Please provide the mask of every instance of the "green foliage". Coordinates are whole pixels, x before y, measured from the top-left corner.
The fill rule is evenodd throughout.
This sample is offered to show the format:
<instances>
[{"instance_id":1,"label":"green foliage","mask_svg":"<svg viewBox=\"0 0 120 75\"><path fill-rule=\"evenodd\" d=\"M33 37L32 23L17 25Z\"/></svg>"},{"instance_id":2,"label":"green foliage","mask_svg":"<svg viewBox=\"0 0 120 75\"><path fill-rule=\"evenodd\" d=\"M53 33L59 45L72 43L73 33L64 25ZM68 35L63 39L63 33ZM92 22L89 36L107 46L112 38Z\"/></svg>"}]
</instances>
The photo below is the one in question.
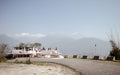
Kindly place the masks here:
<instances>
[{"instance_id":1,"label":"green foliage","mask_svg":"<svg viewBox=\"0 0 120 75\"><path fill-rule=\"evenodd\" d=\"M111 61L113 61L113 56L108 56L106 59L106 60Z\"/></svg>"},{"instance_id":2,"label":"green foliage","mask_svg":"<svg viewBox=\"0 0 120 75\"><path fill-rule=\"evenodd\" d=\"M68 58L68 55L64 55L64 58Z\"/></svg>"},{"instance_id":3,"label":"green foliage","mask_svg":"<svg viewBox=\"0 0 120 75\"><path fill-rule=\"evenodd\" d=\"M5 58L5 57L8 50L9 49L7 44L0 44L0 62L4 62L8 60Z\"/></svg>"},{"instance_id":4,"label":"green foliage","mask_svg":"<svg viewBox=\"0 0 120 75\"><path fill-rule=\"evenodd\" d=\"M29 56L29 59L26 60L26 64L31 64L31 61Z\"/></svg>"},{"instance_id":5,"label":"green foliage","mask_svg":"<svg viewBox=\"0 0 120 75\"><path fill-rule=\"evenodd\" d=\"M4 56L2 57L0 57L0 62L6 62L7 60Z\"/></svg>"},{"instance_id":6,"label":"green foliage","mask_svg":"<svg viewBox=\"0 0 120 75\"><path fill-rule=\"evenodd\" d=\"M120 49L118 45L117 45L115 41L111 40L110 41L110 42L112 46L112 50L110 52L110 56L114 56L116 60L120 60Z\"/></svg>"},{"instance_id":7,"label":"green foliage","mask_svg":"<svg viewBox=\"0 0 120 75\"><path fill-rule=\"evenodd\" d=\"M77 58L79 56L77 55L73 55L73 58Z\"/></svg>"},{"instance_id":8,"label":"green foliage","mask_svg":"<svg viewBox=\"0 0 120 75\"><path fill-rule=\"evenodd\" d=\"M36 43L38 42L34 43L28 43L30 44L23 43L19 43L19 44L18 48L23 49L29 47L31 47L40 48L42 44L40 43ZM17 47L16 46L16 48L17 48Z\"/></svg>"},{"instance_id":9,"label":"green foliage","mask_svg":"<svg viewBox=\"0 0 120 75\"><path fill-rule=\"evenodd\" d=\"M17 60L19 59L17 59L13 62L19 64L24 62Z\"/></svg>"},{"instance_id":10,"label":"green foliage","mask_svg":"<svg viewBox=\"0 0 120 75\"><path fill-rule=\"evenodd\" d=\"M41 43L36 43L38 42L30 44L30 47L35 47L40 48L41 47Z\"/></svg>"},{"instance_id":11,"label":"green foliage","mask_svg":"<svg viewBox=\"0 0 120 75\"><path fill-rule=\"evenodd\" d=\"M27 46L28 45L24 43L20 43L19 46L19 47L23 48Z\"/></svg>"},{"instance_id":12,"label":"green foliage","mask_svg":"<svg viewBox=\"0 0 120 75\"><path fill-rule=\"evenodd\" d=\"M6 54L9 49L7 44L0 44L0 57L5 57Z\"/></svg>"},{"instance_id":13,"label":"green foliage","mask_svg":"<svg viewBox=\"0 0 120 75\"><path fill-rule=\"evenodd\" d=\"M87 56L85 55L83 55L82 59L87 59Z\"/></svg>"},{"instance_id":14,"label":"green foliage","mask_svg":"<svg viewBox=\"0 0 120 75\"><path fill-rule=\"evenodd\" d=\"M95 60L99 60L99 56L94 56L93 60L94 59Z\"/></svg>"},{"instance_id":15,"label":"green foliage","mask_svg":"<svg viewBox=\"0 0 120 75\"><path fill-rule=\"evenodd\" d=\"M17 59L13 62L15 63L19 63L18 59Z\"/></svg>"},{"instance_id":16,"label":"green foliage","mask_svg":"<svg viewBox=\"0 0 120 75\"><path fill-rule=\"evenodd\" d=\"M37 65L44 66L52 66L53 64L52 63L42 62L38 62Z\"/></svg>"}]
</instances>

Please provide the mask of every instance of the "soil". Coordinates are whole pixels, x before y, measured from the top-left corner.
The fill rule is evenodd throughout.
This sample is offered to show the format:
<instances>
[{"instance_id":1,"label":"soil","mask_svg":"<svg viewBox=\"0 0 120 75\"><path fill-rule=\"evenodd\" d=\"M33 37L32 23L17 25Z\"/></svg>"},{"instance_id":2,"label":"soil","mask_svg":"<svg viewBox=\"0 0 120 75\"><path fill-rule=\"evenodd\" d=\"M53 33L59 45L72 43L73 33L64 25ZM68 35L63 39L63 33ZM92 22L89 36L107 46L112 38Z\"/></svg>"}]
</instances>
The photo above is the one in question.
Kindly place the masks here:
<instances>
[{"instance_id":1,"label":"soil","mask_svg":"<svg viewBox=\"0 0 120 75\"><path fill-rule=\"evenodd\" d=\"M19 64L11 63L13 64L9 63L0 63L0 75L76 75L75 71L73 71L73 70L63 66L55 64L53 65L41 65L29 64L31 65L25 64Z\"/></svg>"}]
</instances>

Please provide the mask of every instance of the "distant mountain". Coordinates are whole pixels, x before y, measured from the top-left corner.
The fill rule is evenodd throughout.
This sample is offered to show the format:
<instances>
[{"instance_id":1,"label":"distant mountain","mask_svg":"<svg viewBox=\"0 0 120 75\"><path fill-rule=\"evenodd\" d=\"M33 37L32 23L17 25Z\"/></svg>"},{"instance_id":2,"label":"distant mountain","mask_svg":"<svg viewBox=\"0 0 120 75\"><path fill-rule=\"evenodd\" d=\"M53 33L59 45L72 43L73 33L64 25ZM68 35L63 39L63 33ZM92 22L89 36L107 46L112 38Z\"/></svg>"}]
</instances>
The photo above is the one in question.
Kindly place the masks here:
<instances>
[{"instance_id":1,"label":"distant mountain","mask_svg":"<svg viewBox=\"0 0 120 75\"><path fill-rule=\"evenodd\" d=\"M21 38L24 39L22 40L22 42L20 38L15 39L15 38L10 37L6 35L0 35L0 43L6 43L13 47L13 46L17 46L15 45L21 42L28 43L29 42L39 42L43 44L41 45L45 47L46 48L50 48L48 47L55 48L57 47L60 51L61 52L63 53L61 54L67 55L71 55L75 54L80 55L87 55L92 56L96 55L103 56L107 56L109 53L111 49L111 46L109 42L108 41L104 41L96 38L88 38L74 39L70 37L63 36L49 35L43 38L37 39L36 40L34 39L35 40L29 39L29 40L26 38ZM23 40L25 40L27 41L24 41Z\"/></svg>"},{"instance_id":2,"label":"distant mountain","mask_svg":"<svg viewBox=\"0 0 120 75\"><path fill-rule=\"evenodd\" d=\"M104 41L99 39L93 38L83 38L75 40L75 39L68 37L64 37L64 36L62 37L52 36L48 36L44 38L37 40L40 41L43 45L43 46L47 47L51 47L53 48L57 47L64 55L68 54L66 55L71 55L75 54L80 55L87 55L91 56L95 55L106 56L108 55L110 50L111 50L111 46L109 42L108 41Z\"/></svg>"},{"instance_id":3,"label":"distant mountain","mask_svg":"<svg viewBox=\"0 0 120 75\"><path fill-rule=\"evenodd\" d=\"M15 39L6 35L2 34L0 36L0 44L5 43L5 44L9 44L9 46L15 46L13 45L18 44L18 40Z\"/></svg>"}]
</instances>

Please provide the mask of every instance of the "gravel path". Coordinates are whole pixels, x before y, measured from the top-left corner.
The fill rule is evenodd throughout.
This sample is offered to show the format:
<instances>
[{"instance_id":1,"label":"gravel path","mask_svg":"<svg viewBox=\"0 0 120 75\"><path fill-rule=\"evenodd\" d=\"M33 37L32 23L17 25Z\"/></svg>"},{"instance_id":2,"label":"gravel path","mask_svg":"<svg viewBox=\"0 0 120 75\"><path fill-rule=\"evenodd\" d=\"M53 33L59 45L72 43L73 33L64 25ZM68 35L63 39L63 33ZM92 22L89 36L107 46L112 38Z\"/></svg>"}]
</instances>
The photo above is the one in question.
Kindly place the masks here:
<instances>
[{"instance_id":1,"label":"gravel path","mask_svg":"<svg viewBox=\"0 0 120 75\"><path fill-rule=\"evenodd\" d=\"M54 64L39 65L35 64L37 65L33 64L29 64L31 65L25 64L18 64L4 63L0 63L0 75L76 75L76 72L71 69L68 68L63 66Z\"/></svg>"},{"instance_id":2,"label":"gravel path","mask_svg":"<svg viewBox=\"0 0 120 75\"><path fill-rule=\"evenodd\" d=\"M81 59L54 59L40 58L31 58L31 61L35 61L48 62L52 62L65 65L71 67L80 72L84 75L120 75L120 64L114 64L106 63L102 61L87 60ZM18 60L24 61L23 60L25 61L27 59L22 58Z\"/></svg>"}]
</instances>

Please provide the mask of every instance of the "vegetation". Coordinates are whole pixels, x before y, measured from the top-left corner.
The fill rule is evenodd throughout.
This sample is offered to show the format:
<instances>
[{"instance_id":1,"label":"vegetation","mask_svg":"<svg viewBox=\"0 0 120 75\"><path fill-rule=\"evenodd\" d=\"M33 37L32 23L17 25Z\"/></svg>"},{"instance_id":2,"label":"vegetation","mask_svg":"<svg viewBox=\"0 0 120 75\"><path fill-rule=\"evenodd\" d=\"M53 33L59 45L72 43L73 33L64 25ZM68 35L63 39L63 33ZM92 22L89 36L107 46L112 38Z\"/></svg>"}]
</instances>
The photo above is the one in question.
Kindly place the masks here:
<instances>
[{"instance_id":1,"label":"vegetation","mask_svg":"<svg viewBox=\"0 0 120 75\"><path fill-rule=\"evenodd\" d=\"M83 55L82 59L87 59L87 56L85 55Z\"/></svg>"},{"instance_id":2,"label":"vegetation","mask_svg":"<svg viewBox=\"0 0 120 75\"><path fill-rule=\"evenodd\" d=\"M9 49L7 44L0 44L0 62L4 62L8 59L5 58L6 54L7 53Z\"/></svg>"},{"instance_id":3,"label":"vegetation","mask_svg":"<svg viewBox=\"0 0 120 75\"><path fill-rule=\"evenodd\" d=\"M78 55L73 55L73 58L78 58Z\"/></svg>"},{"instance_id":4,"label":"vegetation","mask_svg":"<svg viewBox=\"0 0 120 75\"><path fill-rule=\"evenodd\" d=\"M119 36L117 34L117 41L113 36L112 34L111 36L111 40L110 41L112 48L112 50L110 52L110 56L116 57L115 58L116 60L120 60L120 49L119 45L120 47L119 40Z\"/></svg>"},{"instance_id":5,"label":"vegetation","mask_svg":"<svg viewBox=\"0 0 120 75\"><path fill-rule=\"evenodd\" d=\"M0 57L0 62L6 62L8 60L4 57Z\"/></svg>"},{"instance_id":6,"label":"vegetation","mask_svg":"<svg viewBox=\"0 0 120 75\"><path fill-rule=\"evenodd\" d=\"M110 52L110 56L114 56L116 60L120 60L120 49L115 42L116 41L110 40L110 42L112 46L112 50Z\"/></svg>"},{"instance_id":7,"label":"vegetation","mask_svg":"<svg viewBox=\"0 0 120 75\"><path fill-rule=\"evenodd\" d=\"M31 61L29 56L29 59L26 60L26 64L31 64Z\"/></svg>"},{"instance_id":8,"label":"vegetation","mask_svg":"<svg viewBox=\"0 0 120 75\"><path fill-rule=\"evenodd\" d=\"M30 44L30 47L34 47L37 48L35 47L40 48L41 47L41 43L36 43L38 42Z\"/></svg>"},{"instance_id":9,"label":"vegetation","mask_svg":"<svg viewBox=\"0 0 120 75\"><path fill-rule=\"evenodd\" d=\"M18 60L17 58L14 62L15 63L20 64L24 62Z\"/></svg>"},{"instance_id":10,"label":"vegetation","mask_svg":"<svg viewBox=\"0 0 120 75\"><path fill-rule=\"evenodd\" d=\"M28 45L24 43L20 43L19 46L21 48L23 48L27 46Z\"/></svg>"},{"instance_id":11,"label":"vegetation","mask_svg":"<svg viewBox=\"0 0 120 75\"><path fill-rule=\"evenodd\" d=\"M18 48L19 47L22 49L26 47L30 47L39 48L41 47L41 43L36 43L38 42L29 44L23 43L19 43L19 44Z\"/></svg>"},{"instance_id":12,"label":"vegetation","mask_svg":"<svg viewBox=\"0 0 120 75\"><path fill-rule=\"evenodd\" d=\"M69 56L68 55L64 55L64 58L69 58Z\"/></svg>"},{"instance_id":13,"label":"vegetation","mask_svg":"<svg viewBox=\"0 0 120 75\"><path fill-rule=\"evenodd\" d=\"M55 64L54 63L42 62L37 62L32 64L36 64L42 66L55 66Z\"/></svg>"},{"instance_id":14,"label":"vegetation","mask_svg":"<svg viewBox=\"0 0 120 75\"><path fill-rule=\"evenodd\" d=\"M17 59L13 62L17 64L22 64L20 63L25 64L31 64L32 63L30 59L30 56L28 60L27 58L25 62L21 61L20 61Z\"/></svg>"}]
</instances>

